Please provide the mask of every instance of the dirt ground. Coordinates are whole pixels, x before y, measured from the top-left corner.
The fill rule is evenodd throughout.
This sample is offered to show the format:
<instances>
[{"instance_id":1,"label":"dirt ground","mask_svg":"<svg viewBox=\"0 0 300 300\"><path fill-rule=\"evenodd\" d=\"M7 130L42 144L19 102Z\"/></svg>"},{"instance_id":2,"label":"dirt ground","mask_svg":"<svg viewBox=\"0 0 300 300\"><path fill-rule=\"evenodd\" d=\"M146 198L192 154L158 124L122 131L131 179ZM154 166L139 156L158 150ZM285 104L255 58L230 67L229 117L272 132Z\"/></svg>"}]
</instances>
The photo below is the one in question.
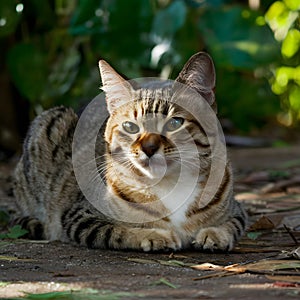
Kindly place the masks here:
<instances>
[{"instance_id":1,"label":"dirt ground","mask_svg":"<svg viewBox=\"0 0 300 300\"><path fill-rule=\"evenodd\" d=\"M81 298L60 298L55 294L44 299L196 299L254 299L258 297L265 299L299 299L300 295L300 205L300 147L288 148L248 149L230 149L230 155L234 166L236 182L235 187L236 198L245 203L250 215L251 226L247 234L231 253L203 253L188 251L173 253L147 253L91 250L57 242L4 239L0 240L0 299L21 297L29 294L87 289ZM8 178L11 173L14 162L0 164L0 209L15 214L14 199L9 191L10 183ZM96 297L91 298L90 293Z\"/></svg>"}]
</instances>

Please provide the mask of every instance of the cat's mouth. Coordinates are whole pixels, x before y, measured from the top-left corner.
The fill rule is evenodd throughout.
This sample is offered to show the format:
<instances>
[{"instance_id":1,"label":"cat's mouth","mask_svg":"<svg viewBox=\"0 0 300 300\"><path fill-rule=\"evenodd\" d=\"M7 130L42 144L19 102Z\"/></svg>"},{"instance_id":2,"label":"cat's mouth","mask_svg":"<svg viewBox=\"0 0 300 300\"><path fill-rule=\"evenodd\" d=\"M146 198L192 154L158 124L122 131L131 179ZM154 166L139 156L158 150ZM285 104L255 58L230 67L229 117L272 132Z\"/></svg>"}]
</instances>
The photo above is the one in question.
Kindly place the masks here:
<instances>
[{"instance_id":1,"label":"cat's mouth","mask_svg":"<svg viewBox=\"0 0 300 300\"><path fill-rule=\"evenodd\" d=\"M164 156L160 154L156 154L150 157L142 157L138 160L136 164L135 164L139 169L144 174L151 179L163 178L167 172L168 166L168 164Z\"/></svg>"}]
</instances>

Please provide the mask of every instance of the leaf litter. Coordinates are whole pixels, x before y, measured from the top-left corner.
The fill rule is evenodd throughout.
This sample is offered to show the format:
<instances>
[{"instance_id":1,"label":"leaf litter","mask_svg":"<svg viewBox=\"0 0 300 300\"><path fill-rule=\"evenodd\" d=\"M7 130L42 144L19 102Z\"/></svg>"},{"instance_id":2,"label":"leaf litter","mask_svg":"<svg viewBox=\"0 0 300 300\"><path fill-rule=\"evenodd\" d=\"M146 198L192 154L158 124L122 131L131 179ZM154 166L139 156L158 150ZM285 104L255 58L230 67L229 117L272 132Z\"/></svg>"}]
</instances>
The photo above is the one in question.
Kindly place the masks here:
<instances>
[{"instance_id":1,"label":"leaf litter","mask_svg":"<svg viewBox=\"0 0 300 300\"><path fill-rule=\"evenodd\" d=\"M263 259L263 260L257 262L245 264L237 264L225 266L216 265L209 263L205 263L198 265L191 266L194 269L204 271L216 271L212 273L198 277L193 280L201 280L210 278L228 276L240 274L245 273L257 274L272 275L285 275L292 276L297 279L297 282L300 282L300 260L267 260Z\"/></svg>"},{"instance_id":2,"label":"leaf litter","mask_svg":"<svg viewBox=\"0 0 300 300\"><path fill-rule=\"evenodd\" d=\"M291 280L291 278L296 279L296 282L300 282L300 246L299 248L289 251L282 252L280 255L276 255L279 259L263 259L255 262L245 263L238 263L226 266L218 265L212 263L206 262L200 264L196 264L186 263L182 261L172 260L159 260L149 259L129 258L128 260L133 262L145 264L158 264L167 266L180 267L185 267L200 271L213 271L212 273L203 275L196 278L193 280L200 280L212 278L216 277L220 277L236 275L244 273L259 274L269 275L276 276L288 276ZM257 251L261 252L260 250Z\"/></svg>"}]
</instances>

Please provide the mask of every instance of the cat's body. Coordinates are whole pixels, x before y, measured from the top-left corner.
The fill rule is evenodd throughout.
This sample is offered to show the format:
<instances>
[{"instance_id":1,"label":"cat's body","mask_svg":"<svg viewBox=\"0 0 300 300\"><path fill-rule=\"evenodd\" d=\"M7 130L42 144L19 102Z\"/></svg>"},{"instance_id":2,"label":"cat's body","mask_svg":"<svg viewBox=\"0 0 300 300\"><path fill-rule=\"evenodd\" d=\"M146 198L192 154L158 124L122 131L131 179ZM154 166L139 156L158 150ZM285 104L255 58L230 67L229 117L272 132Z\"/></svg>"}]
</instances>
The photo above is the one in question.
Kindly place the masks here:
<instances>
[{"instance_id":1,"label":"cat's body","mask_svg":"<svg viewBox=\"0 0 300 300\"><path fill-rule=\"evenodd\" d=\"M25 141L23 155L16 169L15 194L23 216L17 221L28 229L30 237L54 240L71 241L93 248L134 249L147 251L170 249L177 250L189 247L207 250L231 250L244 231L246 224L246 214L239 204L233 199L232 188L232 175L229 161L224 161L224 174L216 187L211 201L203 206L201 200L211 171L212 153L210 142L205 132L191 111L186 110L170 99L174 96L172 86L133 88L106 63L101 60L100 69L110 117L107 122L104 134L106 148L97 149L99 173L104 177L107 191L102 198L108 203L113 213L108 215L105 210L95 208L83 195L75 179L72 161L72 141L78 117L71 109L61 108L54 108L41 114L32 124ZM214 84L214 70L211 60L206 54L198 53L190 59L176 80L194 89L205 98L211 107L215 108L213 92ZM98 138L102 138L101 131Z\"/></svg>"}]
</instances>

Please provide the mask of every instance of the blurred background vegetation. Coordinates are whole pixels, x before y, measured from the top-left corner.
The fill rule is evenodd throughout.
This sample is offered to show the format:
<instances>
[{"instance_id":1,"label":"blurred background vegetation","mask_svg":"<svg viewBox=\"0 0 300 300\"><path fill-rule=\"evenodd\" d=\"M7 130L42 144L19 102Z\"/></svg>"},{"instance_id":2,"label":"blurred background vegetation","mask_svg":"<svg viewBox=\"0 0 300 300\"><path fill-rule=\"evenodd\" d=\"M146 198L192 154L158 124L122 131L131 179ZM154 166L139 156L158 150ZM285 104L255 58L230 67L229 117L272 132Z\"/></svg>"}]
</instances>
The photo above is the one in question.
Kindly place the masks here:
<instances>
[{"instance_id":1,"label":"blurred background vegetation","mask_svg":"<svg viewBox=\"0 0 300 300\"><path fill-rule=\"evenodd\" d=\"M44 109L57 105L63 104L77 109L90 101L99 93L100 79L97 65L100 58L107 60L120 72L130 78L150 76L157 76L174 79L188 58L193 54L201 50L207 51L214 59L217 72L217 85L216 92L220 117L231 131L241 134L255 134L263 128L279 124L290 128L299 126L300 114L300 16L300 0L251 0L245 1L221 0L38 0L0 0L0 88L1 92L0 109L0 148L8 152L14 152L19 146L34 115Z\"/></svg>"}]
</instances>

